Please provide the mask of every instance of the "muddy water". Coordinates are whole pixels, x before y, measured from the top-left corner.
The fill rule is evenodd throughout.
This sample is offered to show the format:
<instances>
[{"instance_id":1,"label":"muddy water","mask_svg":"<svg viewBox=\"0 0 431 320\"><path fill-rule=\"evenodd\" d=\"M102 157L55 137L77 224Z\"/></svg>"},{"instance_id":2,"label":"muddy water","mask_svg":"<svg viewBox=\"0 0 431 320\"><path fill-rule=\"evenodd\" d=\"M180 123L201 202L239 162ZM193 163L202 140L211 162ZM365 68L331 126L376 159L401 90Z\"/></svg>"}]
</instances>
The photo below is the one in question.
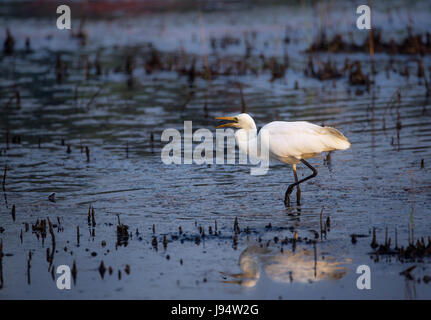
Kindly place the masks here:
<instances>
[{"instance_id":1,"label":"muddy water","mask_svg":"<svg viewBox=\"0 0 431 320\"><path fill-rule=\"evenodd\" d=\"M348 32L356 20L347 4L335 8L313 7L244 6L230 11L172 11L111 19L87 19L84 28L88 35L87 45L83 46L67 32L57 30L51 18L24 19L10 15L0 22L0 29L10 28L15 39L15 56L2 56L0 65L1 119L1 169L7 168L0 212L1 240L3 245L1 298L263 298L431 298L431 285L423 281L424 276L430 276L429 258L400 262L397 257L371 255L372 229L376 229L378 242L384 242L386 228L394 244L396 229L398 245L407 246L412 225L415 239L430 236L430 163L431 143L430 98L426 96L424 80L417 77L416 56L376 54L375 86L350 86L347 74L336 80L320 81L304 75L309 56L303 53L323 24L330 35L336 31ZM160 158L162 130L169 128L182 129L184 120L192 120L194 129L215 127L214 117L241 112L241 103L238 82L242 84L247 110L260 126L274 120L304 120L337 127L349 138L353 146L347 151L332 153L329 161L323 156L310 160L320 174L302 187L302 205L284 208L284 193L293 176L291 169L281 164L273 166L266 176L251 176L246 165L164 165ZM209 64L222 56L226 64L243 59L246 51L245 32L253 42L249 63L259 65L260 53L283 60L285 51L289 56L289 66L283 78L272 81L270 71L213 77L210 81L197 75L191 87L187 76L180 76L174 71L145 72L144 65L156 47L163 62L176 58L188 68L196 58L196 69L201 70L205 55ZM401 7L388 14L386 8L378 8L374 20L386 34L400 40L405 35L409 15ZM58 290L51 270L62 264L72 267L75 260L78 275L71 290ZM365 54L321 54L313 55L316 66L330 57L341 69L346 58L360 60L366 73L370 71L369 56ZM428 4L419 2L407 11L415 17L412 29L420 33L430 28ZM51 267L47 259L47 247L53 253L52 237L47 229L45 240L32 231L32 223L48 217L54 225L55 249ZM355 269L362 264L370 265L372 273L372 290L357 290ZM211 47L209 38L222 39L228 35L239 41L224 47ZM130 235L127 241L117 238L117 215L128 228ZM312 241L319 232L322 208L323 223L330 217L330 227L326 235ZM56 78L57 52L66 68L61 83ZM89 205L95 208L96 226L88 226ZM127 57L133 57L133 76L125 72ZM399 273L414 265L413 278L408 279ZM26 54L24 47L25 36L30 36L32 52ZM12 97L17 89L20 94L20 108ZM410 77L399 75L406 65L410 71ZM365 36L354 29L353 37L362 40ZM299 166L299 176L308 175L307 169ZM237 216L240 232L236 237L234 223ZM430 66L430 57L423 58L426 71ZM101 64L101 75L96 74L96 59ZM107 269L102 276L99 268L102 260ZM351 234L358 234L356 244L351 241ZM20 136L20 143L12 143L14 136ZM47 200L55 192L55 202ZM11 214L14 204L16 219ZM392 68L386 71L391 58Z\"/></svg>"}]
</instances>

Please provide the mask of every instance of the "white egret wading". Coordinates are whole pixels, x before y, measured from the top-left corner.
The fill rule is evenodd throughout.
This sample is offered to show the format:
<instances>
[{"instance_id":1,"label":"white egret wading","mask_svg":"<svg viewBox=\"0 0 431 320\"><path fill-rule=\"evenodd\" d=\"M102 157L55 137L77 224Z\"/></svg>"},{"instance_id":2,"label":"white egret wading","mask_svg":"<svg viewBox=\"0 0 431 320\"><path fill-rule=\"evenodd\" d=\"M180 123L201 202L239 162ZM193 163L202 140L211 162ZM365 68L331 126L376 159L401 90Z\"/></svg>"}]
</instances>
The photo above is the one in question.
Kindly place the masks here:
<instances>
[{"instance_id":1,"label":"white egret wading","mask_svg":"<svg viewBox=\"0 0 431 320\"><path fill-rule=\"evenodd\" d=\"M249 147L251 140L256 139L261 148L264 147L269 151L269 157L287 164L292 165L295 181L295 183L289 185L285 195L285 204L288 206L290 202L290 195L296 185L297 189L297 204L300 204L301 191L299 185L317 175L318 171L305 160L316 156L323 152L327 152L337 150L344 150L350 148L350 142L341 132L334 128L324 126L324 127L303 121L292 122L278 121L271 122L264 126L257 135L256 125L252 117L245 113L230 117L218 117L215 119L233 121L216 127L218 128L229 127L239 128L235 134L236 141L239 149L249 155ZM301 162L313 171L311 175L299 180L296 171L296 164ZM268 139L261 139L262 131L267 134Z\"/></svg>"}]
</instances>

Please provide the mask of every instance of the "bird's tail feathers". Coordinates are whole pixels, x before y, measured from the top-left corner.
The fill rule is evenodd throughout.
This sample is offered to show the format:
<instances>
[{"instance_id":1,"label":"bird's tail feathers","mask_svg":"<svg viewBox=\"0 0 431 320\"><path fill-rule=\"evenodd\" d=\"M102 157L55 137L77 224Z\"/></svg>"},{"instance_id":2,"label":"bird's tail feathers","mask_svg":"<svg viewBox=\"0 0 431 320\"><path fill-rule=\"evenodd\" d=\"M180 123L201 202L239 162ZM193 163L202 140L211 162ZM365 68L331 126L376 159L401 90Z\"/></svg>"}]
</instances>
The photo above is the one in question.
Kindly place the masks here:
<instances>
[{"instance_id":1,"label":"bird's tail feathers","mask_svg":"<svg viewBox=\"0 0 431 320\"><path fill-rule=\"evenodd\" d=\"M337 129L330 127L325 127L327 126L323 127L324 134L329 135L333 138L331 147L338 150L344 150L350 148L351 145L347 138L339 131Z\"/></svg>"}]
</instances>

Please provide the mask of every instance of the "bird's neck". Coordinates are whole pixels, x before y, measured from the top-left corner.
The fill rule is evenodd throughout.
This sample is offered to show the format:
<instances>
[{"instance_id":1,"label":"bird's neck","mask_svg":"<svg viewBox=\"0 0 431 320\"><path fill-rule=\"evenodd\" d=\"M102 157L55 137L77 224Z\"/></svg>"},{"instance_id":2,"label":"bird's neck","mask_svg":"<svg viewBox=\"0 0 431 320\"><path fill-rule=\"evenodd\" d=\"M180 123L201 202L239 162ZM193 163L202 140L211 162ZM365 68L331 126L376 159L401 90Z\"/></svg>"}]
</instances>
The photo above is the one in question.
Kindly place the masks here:
<instances>
[{"instance_id":1,"label":"bird's neck","mask_svg":"<svg viewBox=\"0 0 431 320\"><path fill-rule=\"evenodd\" d=\"M255 126L254 128L242 129L237 130L235 134L236 143L237 143L239 149L246 154L250 154L251 150L256 150L258 142L257 139L257 130Z\"/></svg>"}]
</instances>

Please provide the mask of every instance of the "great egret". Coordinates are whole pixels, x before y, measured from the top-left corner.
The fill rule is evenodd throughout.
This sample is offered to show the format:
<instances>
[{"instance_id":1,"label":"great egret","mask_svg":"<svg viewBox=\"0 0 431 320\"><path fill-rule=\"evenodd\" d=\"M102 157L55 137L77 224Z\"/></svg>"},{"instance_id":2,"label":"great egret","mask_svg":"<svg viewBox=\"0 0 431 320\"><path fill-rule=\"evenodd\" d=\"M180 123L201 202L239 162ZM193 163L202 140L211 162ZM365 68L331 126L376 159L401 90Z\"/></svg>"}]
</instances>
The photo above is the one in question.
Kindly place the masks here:
<instances>
[{"instance_id":1,"label":"great egret","mask_svg":"<svg viewBox=\"0 0 431 320\"><path fill-rule=\"evenodd\" d=\"M286 207L290 202L290 195L296 185L297 188L297 204L300 205L300 199L301 193L299 185L317 175L318 171L305 160L316 156L322 152L327 152L335 150L344 150L350 148L350 142L341 132L334 128L325 126L324 127L303 121L292 122L278 121L271 122L267 124L257 133L256 125L252 117L245 113L230 117L215 117L219 120L226 120L231 122L217 126L217 128L230 127L238 128L235 134L235 138L239 149L249 155L249 147L250 143L253 139L268 150L270 159L274 159L291 165L294 173L295 183L289 185L285 195L285 201ZM312 170L312 174L300 180L298 178L296 170L296 166L300 161ZM266 131L268 139L262 139L262 132Z\"/></svg>"}]
</instances>

